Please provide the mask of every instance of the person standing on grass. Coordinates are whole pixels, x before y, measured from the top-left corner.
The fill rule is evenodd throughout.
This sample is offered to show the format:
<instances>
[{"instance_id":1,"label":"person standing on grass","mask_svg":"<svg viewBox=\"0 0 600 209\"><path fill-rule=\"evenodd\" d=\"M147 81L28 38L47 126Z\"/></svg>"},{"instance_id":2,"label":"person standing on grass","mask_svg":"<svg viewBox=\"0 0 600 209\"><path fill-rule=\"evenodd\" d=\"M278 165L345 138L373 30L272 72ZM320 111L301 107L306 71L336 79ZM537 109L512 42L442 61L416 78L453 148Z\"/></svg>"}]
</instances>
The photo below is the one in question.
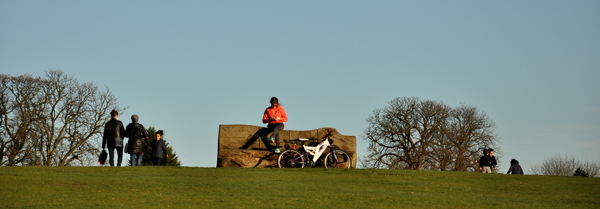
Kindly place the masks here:
<instances>
[{"instance_id":1,"label":"person standing on grass","mask_svg":"<svg viewBox=\"0 0 600 209\"><path fill-rule=\"evenodd\" d=\"M159 167L164 154L168 159L169 153L165 143L163 139L164 133L162 130L160 130L156 132L156 140L153 144L152 154L153 164Z\"/></svg>"},{"instance_id":2,"label":"person standing on grass","mask_svg":"<svg viewBox=\"0 0 600 209\"><path fill-rule=\"evenodd\" d=\"M494 150L490 148L489 150L488 148L489 154L490 152L491 162L491 168L494 168L491 170L495 172L497 169L496 167L497 163L496 158L493 156Z\"/></svg>"},{"instance_id":3,"label":"person standing on grass","mask_svg":"<svg viewBox=\"0 0 600 209\"><path fill-rule=\"evenodd\" d=\"M508 174L524 174L524 173L521 167L516 159L512 159L511 162L511 166L507 173Z\"/></svg>"},{"instance_id":4,"label":"person standing on grass","mask_svg":"<svg viewBox=\"0 0 600 209\"><path fill-rule=\"evenodd\" d=\"M484 149L484 156L480 158L479 163L479 168L482 173L492 173L491 169L492 159L489 154L489 150L488 149Z\"/></svg>"},{"instance_id":5,"label":"person standing on grass","mask_svg":"<svg viewBox=\"0 0 600 209\"><path fill-rule=\"evenodd\" d=\"M129 138L128 143L128 148L127 153L131 154L130 155L130 162L132 166L140 166L142 162L144 142L143 144L143 139L148 139L148 134L146 130L143 125L138 123L139 117L134 114L131 118L133 122L127 125L126 131Z\"/></svg>"},{"instance_id":6,"label":"person standing on grass","mask_svg":"<svg viewBox=\"0 0 600 209\"><path fill-rule=\"evenodd\" d=\"M280 106L277 97L272 97L270 101L271 106L266 109L263 115L262 123L268 123L267 129L272 133L271 137L268 140L271 142L275 141L276 145L274 150L275 154L280 152L280 138L279 134L281 130L285 127L283 123L288 121L286 113L283 107Z\"/></svg>"},{"instance_id":7,"label":"person standing on grass","mask_svg":"<svg viewBox=\"0 0 600 209\"><path fill-rule=\"evenodd\" d=\"M117 159L117 166L120 167L122 162L123 154L123 138L126 137L126 133L122 123L118 118L118 113L116 110L112 110L110 114L112 119L105 124L102 145L103 151L107 146L109 150L109 160L110 166L114 166L114 152L116 148L118 158Z\"/></svg>"}]
</instances>

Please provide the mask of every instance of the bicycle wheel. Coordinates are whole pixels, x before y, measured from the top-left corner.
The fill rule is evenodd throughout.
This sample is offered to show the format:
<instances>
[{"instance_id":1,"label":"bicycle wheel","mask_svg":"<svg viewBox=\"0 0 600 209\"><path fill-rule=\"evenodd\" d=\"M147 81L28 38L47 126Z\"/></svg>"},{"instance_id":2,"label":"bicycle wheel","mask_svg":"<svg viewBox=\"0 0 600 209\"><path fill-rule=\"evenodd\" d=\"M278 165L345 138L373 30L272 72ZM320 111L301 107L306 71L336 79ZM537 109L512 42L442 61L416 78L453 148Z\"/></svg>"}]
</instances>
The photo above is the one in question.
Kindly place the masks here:
<instances>
[{"instance_id":1,"label":"bicycle wheel","mask_svg":"<svg viewBox=\"0 0 600 209\"><path fill-rule=\"evenodd\" d=\"M303 168L305 164L305 159L303 155L298 151L294 150L286 150L279 155L278 160L278 167L281 168Z\"/></svg>"},{"instance_id":2,"label":"bicycle wheel","mask_svg":"<svg viewBox=\"0 0 600 209\"><path fill-rule=\"evenodd\" d=\"M352 165L352 161L350 157L345 151L341 150L335 150L333 151L328 153L325 158L324 161L324 167L327 168L350 168ZM335 151L335 155L333 154Z\"/></svg>"}]
</instances>

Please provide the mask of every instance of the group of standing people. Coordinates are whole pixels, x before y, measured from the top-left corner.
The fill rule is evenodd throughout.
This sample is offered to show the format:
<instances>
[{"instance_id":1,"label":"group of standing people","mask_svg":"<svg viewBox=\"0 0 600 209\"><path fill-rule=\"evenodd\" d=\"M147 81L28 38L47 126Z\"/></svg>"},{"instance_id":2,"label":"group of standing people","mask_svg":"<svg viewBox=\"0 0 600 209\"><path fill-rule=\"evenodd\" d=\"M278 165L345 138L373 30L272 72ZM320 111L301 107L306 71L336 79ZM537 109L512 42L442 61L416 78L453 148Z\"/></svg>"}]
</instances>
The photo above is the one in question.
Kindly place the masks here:
<instances>
[{"instance_id":1,"label":"group of standing people","mask_svg":"<svg viewBox=\"0 0 600 209\"><path fill-rule=\"evenodd\" d=\"M484 156L481 157L479 161L475 161L479 163L479 168L482 173L492 173L492 167L494 171L496 168L497 163L496 159L493 155L493 149L484 149Z\"/></svg>"},{"instance_id":2,"label":"group of standing people","mask_svg":"<svg viewBox=\"0 0 600 209\"><path fill-rule=\"evenodd\" d=\"M156 132L156 141L152 142L148 141L149 137L147 132L143 125L139 123L139 117L135 114L131 116L132 123L128 124L126 128L124 128L123 123L118 118L118 111L112 109L111 114L111 120L106 123L105 125L102 144L102 149L108 148L109 160L110 166L114 166L114 151L117 151L117 166L121 166L124 148L124 138L128 136L127 148L126 153L130 154L130 162L132 166L140 166L142 162L143 154L144 141L152 146L152 160L154 165L159 165L164 153L168 159L169 152L163 139L164 132L160 130Z\"/></svg>"},{"instance_id":3,"label":"group of standing people","mask_svg":"<svg viewBox=\"0 0 600 209\"><path fill-rule=\"evenodd\" d=\"M480 172L485 173L492 173L492 169L496 171L496 167L497 163L496 159L493 155L494 150L492 149L484 149L483 152L484 152L484 156L483 156L479 159L480 160L475 162L479 163L479 166ZM524 174L524 173L518 161L512 158L511 162L511 166L507 174Z\"/></svg>"}]
</instances>

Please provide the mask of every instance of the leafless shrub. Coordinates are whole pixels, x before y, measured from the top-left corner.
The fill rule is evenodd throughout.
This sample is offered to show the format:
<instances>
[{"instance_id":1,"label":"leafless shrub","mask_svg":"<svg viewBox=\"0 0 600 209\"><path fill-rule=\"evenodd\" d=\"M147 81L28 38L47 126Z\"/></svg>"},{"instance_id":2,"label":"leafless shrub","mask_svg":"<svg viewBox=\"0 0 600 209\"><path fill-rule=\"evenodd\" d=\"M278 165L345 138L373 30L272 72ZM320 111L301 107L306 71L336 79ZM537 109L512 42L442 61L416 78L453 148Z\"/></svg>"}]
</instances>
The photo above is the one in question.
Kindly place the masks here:
<instances>
[{"instance_id":1,"label":"leafless shrub","mask_svg":"<svg viewBox=\"0 0 600 209\"><path fill-rule=\"evenodd\" d=\"M589 174L590 177L595 177L599 175L600 169L600 163L587 161L583 162L577 159L573 156L561 155L553 155L542 162L538 164L531 166L529 172L533 174L544 175L572 176L578 168L580 168Z\"/></svg>"}]
</instances>

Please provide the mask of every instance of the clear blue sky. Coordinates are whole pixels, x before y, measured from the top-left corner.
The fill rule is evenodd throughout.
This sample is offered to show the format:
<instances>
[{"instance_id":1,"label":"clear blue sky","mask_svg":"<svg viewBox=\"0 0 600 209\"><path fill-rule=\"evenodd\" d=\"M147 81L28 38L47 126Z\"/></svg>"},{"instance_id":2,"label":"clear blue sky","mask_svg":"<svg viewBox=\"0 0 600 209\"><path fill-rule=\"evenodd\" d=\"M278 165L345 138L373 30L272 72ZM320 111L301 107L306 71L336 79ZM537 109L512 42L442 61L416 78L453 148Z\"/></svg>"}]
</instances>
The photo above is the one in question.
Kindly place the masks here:
<instances>
[{"instance_id":1,"label":"clear blue sky","mask_svg":"<svg viewBox=\"0 0 600 209\"><path fill-rule=\"evenodd\" d=\"M343 134L357 136L359 157L365 153L366 144L361 136L368 123L364 121L374 109L386 107L388 101L398 96L412 96L441 101L455 107L462 103L477 106L495 121L503 155L501 168L505 173L509 159L516 158L526 170L553 154L572 155L583 160L598 161L600 153L600 1L252 1L18 1L0 0L0 73L15 75L27 74L42 75L49 69L60 69L84 82L93 82L100 86L107 85L122 105L129 108L119 118L128 124L131 114L139 114L141 124L165 130L165 137L174 148L185 166L212 167L216 165L218 130L220 124L238 124L261 125L262 114L272 96L279 98L290 118L285 129L300 130L333 127Z\"/></svg>"}]
</instances>

